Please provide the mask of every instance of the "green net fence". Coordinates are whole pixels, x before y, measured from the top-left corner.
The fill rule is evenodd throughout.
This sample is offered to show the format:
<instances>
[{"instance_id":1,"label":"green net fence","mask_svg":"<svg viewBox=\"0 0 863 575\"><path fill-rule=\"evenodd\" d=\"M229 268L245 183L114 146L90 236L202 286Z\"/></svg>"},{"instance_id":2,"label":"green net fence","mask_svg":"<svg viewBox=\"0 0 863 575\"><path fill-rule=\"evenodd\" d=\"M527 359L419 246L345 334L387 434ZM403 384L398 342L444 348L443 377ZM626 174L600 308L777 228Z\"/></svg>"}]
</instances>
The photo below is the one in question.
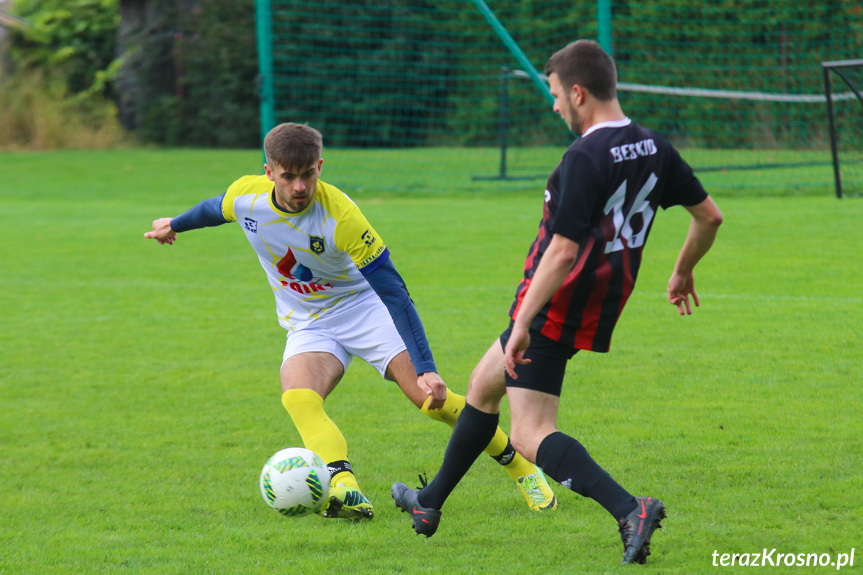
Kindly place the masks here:
<instances>
[{"instance_id":1,"label":"green net fence","mask_svg":"<svg viewBox=\"0 0 863 575\"><path fill-rule=\"evenodd\" d=\"M531 166L517 150L535 145L562 147L572 140L567 129L550 111L550 106L530 80L514 74L519 64L471 0L372 0L319 0L311 11L307 2L292 0L271 0L274 122L303 121L323 131L326 147L397 148L437 147L434 164L458 162L460 147L499 149L501 134L501 83L508 78L506 120L509 146L516 151L509 157L521 173L532 170L546 174L549 161ZM595 22L595 6L574 7L571 2L498 2L492 9L532 63L540 69L551 52L571 40L579 22ZM475 167L476 174L496 174L500 163L496 150ZM595 27L583 34L595 35ZM504 75L503 66L514 72Z\"/></svg>"},{"instance_id":2,"label":"green net fence","mask_svg":"<svg viewBox=\"0 0 863 575\"><path fill-rule=\"evenodd\" d=\"M722 171L775 166L830 165L828 124L821 61L863 58L863 10L858 0L755 0L638 2L615 0L580 2L553 0L488 0L487 5L527 58L540 73L549 54L576 38L599 38L613 54L618 65L621 103L629 116L669 137L697 169ZM458 162L467 147L484 152L472 171L489 176L547 174L571 136L519 60L471 0L318 0L312 9L301 0L259 0L259 20L264 3L272 38L260 50L270 49L271 69L261 68L265 86L270 85L271 122L304 121L322 130L327 148L436 149L435 162ZM835 120L849 150L863 148L859 122L863 109L859 102L844 99ZM505 141L507 156L498 153Z\"/></svg>"},{"instance_id":3,"label":"green net fence","mask_svg":"<svg viewBox=\"0 0 863 575\"><path fill-rule=\"evenodd\" d=\"M819 2L763 1L741 2L669 2L660 8L639 3L614 3L614 49L623 85L621 100L629 115L644 119L690 153L700 170L825 165L830 165L828 120L820 62L863 55L863 14L858 2L823 1ZM848 149L863 146L860 122L863 106L849 100L847 86L838 92L844 103L837 107L837 125L842 131L842 143ZM798 170L801 179L817 173L818 184L828 171ZM719 149L726 153L708 153Z\"/></svg>"}]
</instances>

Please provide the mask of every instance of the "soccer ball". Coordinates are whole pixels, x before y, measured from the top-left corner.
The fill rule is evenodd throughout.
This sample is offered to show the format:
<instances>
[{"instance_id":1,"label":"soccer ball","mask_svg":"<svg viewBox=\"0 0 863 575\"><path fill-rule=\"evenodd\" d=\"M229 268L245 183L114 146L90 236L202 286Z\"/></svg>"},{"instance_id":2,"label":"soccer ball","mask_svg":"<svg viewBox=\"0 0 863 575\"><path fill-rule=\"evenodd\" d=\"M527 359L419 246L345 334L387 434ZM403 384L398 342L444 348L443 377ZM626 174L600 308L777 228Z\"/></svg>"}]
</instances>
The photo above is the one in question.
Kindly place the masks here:
<instances>
[{"instance_id":1,"label":"soccer ball","mask_svg":"<svg viewBox=\"0 0 863 575\"><path fill-rule=\"evenodd\" d=\"M294 517L311 514L319 510L328 499L330 479L330 475L326 465L320 457L308 449L295 447L280 450L269 459L263 467L259 480L261 492L265 502L282 515Z\"/></svg>"}]
</instances>

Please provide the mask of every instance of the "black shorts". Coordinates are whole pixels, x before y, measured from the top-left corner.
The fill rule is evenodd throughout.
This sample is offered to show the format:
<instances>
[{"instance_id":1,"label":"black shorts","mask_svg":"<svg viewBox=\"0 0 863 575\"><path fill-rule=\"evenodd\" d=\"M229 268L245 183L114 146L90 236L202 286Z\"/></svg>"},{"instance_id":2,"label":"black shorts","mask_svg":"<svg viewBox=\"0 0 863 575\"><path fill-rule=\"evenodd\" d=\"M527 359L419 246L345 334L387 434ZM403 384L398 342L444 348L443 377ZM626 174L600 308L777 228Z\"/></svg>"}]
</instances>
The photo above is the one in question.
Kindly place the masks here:
<instances>
[{"instance_id":1,"label":"black shorts","mask_svg":"<svg viewBox=\"0 0 863 575\"><path fill-rule=\"evenodd\" d=\"M505 373L505 386L510 387L519 387L543 392L560 397L565 370L568 361L578 350L550 339L537 332L530 331L531 342L523 357L533 360L528 364L516 364L515 370L518 377L517 381ZM501 346L504 351L511 334L513 323L510 324L500 337Z\"/></svg>"}]
</instances>

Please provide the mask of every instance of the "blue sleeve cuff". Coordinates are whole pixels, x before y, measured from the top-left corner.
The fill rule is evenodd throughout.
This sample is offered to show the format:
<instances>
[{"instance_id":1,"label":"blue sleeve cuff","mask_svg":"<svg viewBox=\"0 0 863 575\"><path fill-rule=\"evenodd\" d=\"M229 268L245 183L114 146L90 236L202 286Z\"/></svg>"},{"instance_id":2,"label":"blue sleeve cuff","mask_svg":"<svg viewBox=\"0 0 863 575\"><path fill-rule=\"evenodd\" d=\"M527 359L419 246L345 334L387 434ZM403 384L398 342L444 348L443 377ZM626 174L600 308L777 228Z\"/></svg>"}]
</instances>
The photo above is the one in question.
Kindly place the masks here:
<instances>
[{"instance_id":1,"label":"blue sleeve cuff","mask_svg":"<svg viewBox=\"0 0 863 575\"><path fill-rule=\"evenodd\" d=\"M368 279L368 275L379 268L380 266L389 261L390 254L389 253L388 248L385 248L383 252L372 262L361 269L360 270L361 274Z\"/></svg>"},{"instance_id":2,"label":"blue sleeve cuff","mask_svg":"<svg viewBox=\"0 0 863 575\"><path fill-rule=\"evenodd\" d=\"M221 207L224 194L202 201L194 207L179 216L172 218L171 223L171 228L176 232L183 232L201 228L221 225L228 222L223 215Z\"/></svg>"},{"instance_id":3,"label":"blue sleeve cuff","mask_svg":"<svg viewBox=\"0 0 863 575\"><path fill-rule=\"evenodd\" d=\"M365 277L387 308L400 335L406 346L417 374L437 371L427 338L421 321L403 280L390 260L387 252L386 257L382 254L372 265L376 266Z\"/></svg>"}]
</instances>

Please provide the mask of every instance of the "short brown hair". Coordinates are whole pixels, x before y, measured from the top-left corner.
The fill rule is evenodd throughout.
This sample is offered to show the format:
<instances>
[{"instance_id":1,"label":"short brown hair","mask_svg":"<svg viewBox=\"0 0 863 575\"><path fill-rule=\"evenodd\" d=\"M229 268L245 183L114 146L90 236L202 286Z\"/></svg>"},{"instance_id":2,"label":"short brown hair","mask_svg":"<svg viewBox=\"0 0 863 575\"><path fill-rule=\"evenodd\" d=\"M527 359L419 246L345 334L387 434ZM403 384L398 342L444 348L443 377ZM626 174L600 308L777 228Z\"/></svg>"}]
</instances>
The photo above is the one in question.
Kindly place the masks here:
<instances>
[{"instance_id":1,"label":"short brown hair","mask_svg":"<svg viewBox=\"0 0 863 575\"><path fill-rule=\"evenodd\" d=\"M613 59L596 42L588 40L579 40L569 44L552 55L546 64L545 69L546 75L557 74L563 87L568 90L577 84L585 88L596 98L601 101L609 101L616 97L617 72Z\"/></svg>"},{"instance_id":2,"label":"short brown hair","mask_svg":"<svg viewBox=\"0 0 863 575\"><path fill-rule=\"evenodd\" d=\"M283 168L293 168L302 169L317 163L321 157L323 149L321 133L308 125L292 123L283 123L272 129L264 139L264 150L268 163L274 163Z\"/></svg>"}]
</instances>

